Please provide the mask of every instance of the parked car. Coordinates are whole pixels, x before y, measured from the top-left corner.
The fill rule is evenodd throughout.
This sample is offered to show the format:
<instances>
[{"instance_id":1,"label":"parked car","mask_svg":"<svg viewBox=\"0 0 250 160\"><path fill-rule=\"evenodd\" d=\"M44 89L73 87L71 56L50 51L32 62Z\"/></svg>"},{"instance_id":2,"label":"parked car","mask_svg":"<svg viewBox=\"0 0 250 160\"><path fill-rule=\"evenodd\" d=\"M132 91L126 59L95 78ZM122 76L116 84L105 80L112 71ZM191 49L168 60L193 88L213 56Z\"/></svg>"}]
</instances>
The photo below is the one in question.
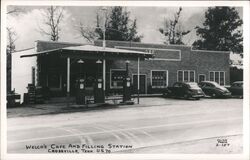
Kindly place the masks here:
<instances>
[{"instance_id":1,"label":"parked car","mask_svg":"<svg viewBox=\"0 0 250 160\"><path fill-rule=\"evenodd\" d=\"M232 83L230 87L228 89L231 93L232 95L239 96L243 98L243 81L237 81L233 83Z\"/></svg>"},{"instance_id":2,"label":"parked car","mask_svg":"<svg viewBox=\"0 0 250 160\"><path fill-rule=\"evenodd\" d=\"M231 97L231 92L226 88L222 86L221 87L218 83L211 81L203 81L198 84L206 95L209 96L213 97L214 98L224 98Z\"/></svg>"},{"instance_id":3,"label":"parked car","mask_svg":"<svg viewBox=\"0 0 250 160\"><path fill-rule=\"evenodd\" d=\"M204 97L204 93L201 88L200 88L196 82L175 82L172 87L168 87L164 93L163 94L164 97L168 97L181 98L189 99L193 98L197 100L198 100L203 97Z\"/></svg>"}]
</instances>

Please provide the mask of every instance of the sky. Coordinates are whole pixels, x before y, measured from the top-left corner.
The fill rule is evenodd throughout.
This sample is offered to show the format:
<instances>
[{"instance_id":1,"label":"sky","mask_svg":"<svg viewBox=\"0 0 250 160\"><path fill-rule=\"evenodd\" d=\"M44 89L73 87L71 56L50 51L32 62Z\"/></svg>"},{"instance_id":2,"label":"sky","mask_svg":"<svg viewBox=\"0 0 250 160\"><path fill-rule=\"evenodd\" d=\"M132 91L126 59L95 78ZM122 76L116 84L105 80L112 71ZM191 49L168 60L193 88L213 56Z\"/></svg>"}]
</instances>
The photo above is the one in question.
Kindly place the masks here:
<instances>
[{"instance_id":1,"label":"sky","mask_svg":"<svg viewBox=\"0 0 250 160\"><path fill-rule=\"evenodd\" d=\"M15 31L17 35L16 46L16 50L19 50L27 48L34 47L34 42L37 40L50 40L47 36L43 35L39 32L39 28L43 28L44 10L47 6L17 6L24 11L17 15L13 14L7 14L7 26L11 27ZM147 43L157 43L161 44L164 42L164 38L158 29L163 26L164 19L173 18L174 13L178 12L178 7L126 7L126 10L130 12L130 17L132 20L136 18L137 20L137 30L139 35L143 35L142 42ZM84 6L78 7L74 6L65 6L64 9L64 16L63 20L61 24L61 32L59 41L68 42L72 42L87 43L87 41L81 37L77 29L80 22L85 26L92 29L96 22L95 21L96 13L101 11L101 7L88 7ZM183 7L180 18L180 22L185 30L190 30L191 32L185 36L183 40L185 44L190 45L197 39L196 33L194 28L197 26L202 26L202 24L205 19L204 15L207 8L205 7ZM242 17L242 8L237 8L241 17ZM9 11L13 6L8 6Z\"/></svg>"}]
</instances>

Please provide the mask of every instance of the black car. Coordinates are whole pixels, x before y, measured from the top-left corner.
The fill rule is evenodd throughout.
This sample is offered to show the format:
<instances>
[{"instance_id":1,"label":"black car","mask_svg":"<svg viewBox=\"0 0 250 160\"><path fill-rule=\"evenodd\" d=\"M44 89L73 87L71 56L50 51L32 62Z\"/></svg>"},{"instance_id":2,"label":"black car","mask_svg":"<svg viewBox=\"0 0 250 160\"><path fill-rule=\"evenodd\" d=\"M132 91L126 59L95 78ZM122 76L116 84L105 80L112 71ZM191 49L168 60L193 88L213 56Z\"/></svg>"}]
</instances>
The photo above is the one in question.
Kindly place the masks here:
<instances>
[{"instance_id":1,"label":"black car","mask_svg":"<svg viewBox=\"0 0 250 160\"><path fill-rule=\"evenodd\" d=\"M243 81L237 81L233 83L232 83L230 87L227 89L233 94L231 95L238 96L239 96L243 98Z\"/></svg>"},{"instance_id":2,"label":"black car","mask_svg":"<svg viewBox=\"0 0 250 160\"><path fill-rule=\"evenodd\" d=\"M182 98L189 99L193 98L197 100L203 97L204 97L204 93L201 88L196 84L198 83L192 82L175 82L172 87L168 87L166 91L164 92L163 96L166 97Z\"/></svg>"},{"instance_id":3,"label":"black car","mask_svg":"<svg viewBox=\"0 0 250 160\"><path fill-rule=\"evenodd\" d=\"M218 83L211 81L202 81L204 82L200 82L199 85L203 91L206 95L214 98L226 98L231 97L231 93L228 89L224 87L219 85Z\"/></svg>"}]
</instances>

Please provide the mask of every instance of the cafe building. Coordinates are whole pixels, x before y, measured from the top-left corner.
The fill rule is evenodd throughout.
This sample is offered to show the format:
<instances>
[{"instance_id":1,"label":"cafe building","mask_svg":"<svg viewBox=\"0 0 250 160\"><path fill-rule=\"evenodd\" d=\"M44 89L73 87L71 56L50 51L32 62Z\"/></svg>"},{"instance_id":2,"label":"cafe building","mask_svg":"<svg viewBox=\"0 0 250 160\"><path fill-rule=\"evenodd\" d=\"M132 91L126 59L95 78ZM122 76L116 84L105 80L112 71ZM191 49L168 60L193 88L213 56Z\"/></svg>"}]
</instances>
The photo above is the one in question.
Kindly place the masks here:
<instances>
[{"instance_id":1,"label":"cafe building","mask_svg":"<svg viewBox=\"0 0 250 160\"><path fill-rule=\"evenodd\" d=\"M12 88L23 97L23 94L27 92L27 87L29 83L44 88L50 98L57 97L73 97L78 93L78 89L84 87L85 95L91 96L97 91L103 92L105 98L115 95L122 95L124 91L124 77L129 77L128 82L129 91L133 95L142 96L140 95L160 94L169 86L173 85L174 82L181 81L199 82L205 80L214 81L222 85L229 85L229 52L219 51L193 50L192 47L183 45L175 45L155 44L134 42L118 41L106 41L98 40L91 44L86 44L62 42L57 42L43 41L37 40L35 44L34 48L24 50L13 53L12 58ZM84 83L79 85L81 79L83 79ZM98 80L101 83L98 85Z\"/></svg>"}]
</instances>

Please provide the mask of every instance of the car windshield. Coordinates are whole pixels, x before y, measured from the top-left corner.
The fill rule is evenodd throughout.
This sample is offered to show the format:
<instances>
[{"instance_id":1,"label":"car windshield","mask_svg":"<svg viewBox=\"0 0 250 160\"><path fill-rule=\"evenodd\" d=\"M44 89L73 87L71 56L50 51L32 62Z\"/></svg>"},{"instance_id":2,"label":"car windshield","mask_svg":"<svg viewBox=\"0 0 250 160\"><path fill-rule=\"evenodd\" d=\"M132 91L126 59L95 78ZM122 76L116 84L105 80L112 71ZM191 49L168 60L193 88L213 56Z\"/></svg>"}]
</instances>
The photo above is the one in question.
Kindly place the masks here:
<instances>
[{"instance_id":1,"label":"car windshield","mask_svg":"<svg viewBox=\"0 0 250 160\"><path fill-rule=\"evenodd\" d=\"M232 86L237 87L243 87L243 83L237 82L235 83L233 83Z\"/></svg>"},{"instance_id":2,"label":"car windshield","mask_svg":"<svg viewBox=\"0 0 250 160\"><path fill-rule=\"evenodd\" d=\"M200 89L198 85L196 84L198 83L187 83L189 87L189 88L196 89Z\"/></svg>"}]
</instances>

